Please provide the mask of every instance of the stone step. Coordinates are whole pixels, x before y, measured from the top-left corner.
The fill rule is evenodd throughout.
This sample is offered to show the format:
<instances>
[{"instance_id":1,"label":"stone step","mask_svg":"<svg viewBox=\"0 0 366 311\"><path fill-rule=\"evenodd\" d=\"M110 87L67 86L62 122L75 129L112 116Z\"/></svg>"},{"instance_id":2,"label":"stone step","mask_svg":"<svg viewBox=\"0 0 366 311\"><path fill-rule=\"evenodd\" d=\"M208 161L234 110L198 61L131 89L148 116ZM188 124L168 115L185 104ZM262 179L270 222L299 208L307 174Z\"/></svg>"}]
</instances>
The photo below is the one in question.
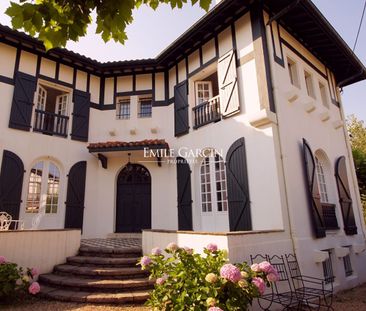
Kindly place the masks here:
<instances>
[{"instance_id":1,"label":"stone step","mask_svg":"<svg viewBox=\"0 0 366 311\"><path fill-rule=\"evenodd\" d=\"M119 279L134 278L148 277L148 272L143 270L139 267L132 267L116 268L106 267L108 268L102 267L85 267L77 266L66 264L61 264L63 265L58 265L54 267L54 272L58 274L67 275L74 275L86 277L101 278L117 278Z\"/></svg>"},{"instance_id":2,"label":"stone step","mask_svg":"<svg viewBox=\"0 0 366 311\"><path fill-rule=\"evenodd\" d=\"M115 293L94 292L88 291L76 291L72 289L59 289L59 288L42 284L41 289L40 295L45 298L63 301L77 302L82 303L98 303L131 304L140 304L146 301L149 297L149 291L138 291L128 292L130 291Z\"/></svg>"},{"instance_id":3,"label":"stone step","mask_svg":"<svg viewBox=\"0 0 366 311\"><path fill-rule=\"evenodd\" d=\"M127 280L113 279L102 279L84 278L73 276L65 276L54 274L43 274L38 277L40 282L50 286L57 287L64 289L84 290L89 291L112 292L116 291L120 292L131 291L136 291L144 289L149 289L153 287L154 281L147 278L125 279Z\"/></svg>"},{"instance_id":4,"label":"stone step","mask_svg":"<svg viewBox=\"0 0 366 311\"><path fill-rule=\"evenodd\" d=\"M115 267L136 267L136 263L139 261L139 257L116 258L101 257L89 256L73 256L67 258L67 263L72 265L83 266L92 266Z\"/></svg>"},{"instance_id":5,"label":"stone step","mask_svg":"<svg viewBox=\"0 0 366 311\"><path fill-rule=\"evenodd\" d=\"M83 256L92 257L100 257L121 258L125 258L138 257L142 256L142 249L140 248L135 247L127 248L115 248L101 247L81 246L79 250L79 255Z\"/></svg>"}]
</instances>

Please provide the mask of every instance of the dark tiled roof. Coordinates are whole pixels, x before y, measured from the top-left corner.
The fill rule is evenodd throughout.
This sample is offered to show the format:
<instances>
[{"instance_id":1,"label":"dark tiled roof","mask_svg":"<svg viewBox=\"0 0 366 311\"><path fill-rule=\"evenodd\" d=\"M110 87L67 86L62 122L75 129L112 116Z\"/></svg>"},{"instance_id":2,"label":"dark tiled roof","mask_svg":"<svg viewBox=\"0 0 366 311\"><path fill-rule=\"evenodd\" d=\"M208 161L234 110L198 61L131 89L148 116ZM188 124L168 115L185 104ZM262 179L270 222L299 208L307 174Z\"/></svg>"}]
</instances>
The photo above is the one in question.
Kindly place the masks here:
<instances>
[{"instance_id":1,"label":"dark tiled roof","mask_svg":"<svg viewBox=\"0 0 366 311\"><path fill-rule=\"evenodd\" d=\"M262 0L223 0L218 4L154 59L129 60L103 63L73 52L59 48L51 50L47 54L57 59L61 59L99 75L107 75L130 72L146 72L156 70L165 70L196 48L198 44L209 40L216 32L220 31L232 23L235 18L252 3ZM340 36L310 0L297 0L298 4L285 14L280 17L278 21L306 47L335 73L337 82L344 86L357 82L366 78L366 69L360 61ZM43 43L23 33L13 30L8 27L0 25L0 39L45 53ZM264 0L265 7L272 16L293 4L296 0Z\"/></svg>"},{"instance_id":2,"label":"dark tiled roof","mask_svg":"<svg viewBox=\"0 0 366 311\"><path fill-rule=\"evenodd\" d=\"M119 141L111 141L94 143L90 143L87 147L91 153L95 152L112 151L137 150L141 150L145 148L154 149L169 149L168 143L163 139L145 139L147 140L127 142Z\"/></svg>"}]
</instances>

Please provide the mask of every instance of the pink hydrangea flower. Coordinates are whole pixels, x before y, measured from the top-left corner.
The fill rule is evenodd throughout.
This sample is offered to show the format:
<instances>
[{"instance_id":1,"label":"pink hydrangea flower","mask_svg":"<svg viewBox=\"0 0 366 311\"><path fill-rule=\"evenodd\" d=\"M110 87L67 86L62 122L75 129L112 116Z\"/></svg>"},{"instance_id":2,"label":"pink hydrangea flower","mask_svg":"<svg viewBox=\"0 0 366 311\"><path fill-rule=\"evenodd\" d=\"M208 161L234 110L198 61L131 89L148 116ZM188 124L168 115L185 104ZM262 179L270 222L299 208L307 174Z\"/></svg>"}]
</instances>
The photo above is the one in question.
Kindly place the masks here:
<instances>
[{"instance_id":1,"label":"pink hydrangea flower","mask_svg":"<svg viewBox=\"0 0 366 311\"><path fill-rule=\"evenodd\" d=\"M168 278L168 275L164 274L164 275L156 280L156 284L161 285L163 285Z\"/></svg>"},{"instance_id":2,"label":"pink hydrangea flower","mask_svg":"<svg viewBox=\"0 0 366 311\"><path fill-rule=\"evenodd\" d=\"M209 243L206 248L208 251L212 252L216 252L218 250L218 246L217 245L213 243Z\"/></svg>"},{"instance_id":3,"label":"pink hydrangea flower","mask_svg":"<svg viewBox=\"0 0 366 311\"><path fill-rule=\"evenodd\" d=\"M0 264L2 264L6 263L6 258L4 256L0 256Z\"/></svg>"},{"instance_id":4,"label":"pink hydrangea flower","mask_svg":"<svg viewBox=\"0 0 366 311\"><path fill-rule=\"evenodd\" d=\"M207 310L210 311L224 311L220 308L218 307L211 307Z\"/></svg>"},{"instance_id":5,"label":"pink hydrangea flower","mask_svg":"<svg viewBox=\"0 0 366 311\"><path fill-rule=\"evenodd\" d=\"M273 271L273 267L269 262L265 261L264 261L260 263L259 264L259 269L264 272L267 273L271 273Z\"/></svg>"},{"instance_id":6,"label":"pink hydrangea flower","mask_svg":"<svg viewBox=\"0 0 366 311\"><path fill-rule=\"evenodd\" d=\"M142 257L140 262L143 267L145 267L150 265L152 261L151 258L147 256L144 256Z\"/></svg>"},{"instance_id":7,"label":"pink hydrangea flower","mask_svg":"<svg viewBox=\"0 0 366 311\"><path fill-rule=\"evenodd\" d=\"M157 256L157 255L161 255L162 254L162 250L160 248L156 247L154 248L153 248L151 252L153 256L154 255Z\"/></svg>"},{"instance_id":8,"label":"pink hydrangea flower","mask_svg":"<svg viewBox=\"0 0 366 311\"><path fill-rule=\"evenodd\" d=\"M36 268L32 268L31 271L32 277L34 277L40 274L38 269Z\"/></svg>"},{"instance_id":9,"label":"pink hydrangea flower","mask_svg":"<svg viewBox=\"0 0 366 311\"><path fill-rule=\"evenodd\" d=\"M259 264L255 263L253 264L252 264L250 268L251 268L252 271L256 272L260 272L261 270L259 266Z\"/></svg>"},{"instance_id":10,"label":"pink hydrangea flower","mask_svg":"<svg viewBox=\"0 0 366 311\"><path fill-rule=\"evenodd\" d=\"M28 290L30 294L34 295L40 292L40 286L38 282L34 282L29 286Z\"/></svg>"},{"instance_id":11,"label":"pink hydrangea flower","mask_svg":"<svg viewBox=\"0 0 366 311\"><path fill-rule=\"evenodd\" d=\"M193 249L189 247L185 246L184 249L187 253L191 255L192 253L193 255Z\"/></svg>"},{"instance_id":12,"label":"pink hydrangea flower","mask_svg":"<svg viewBox=\"0 0 366 311\"><path fill-rule=\"evenodd\" d=\"M252 282L257 288L261 296L262 295L263 295L265 291L265 283L263 279L258 277L254 277L252 280Z\"/></svg>"},{"instance_id":13,"label":"pink hydrangea flower","mask_svg":"<svg viewBox=\"0 0 366 311\"><path fill-rule=\"evenodd\" d=\"M22 279L20 278L16 280L16 284L17 286L21 286L23 283Z\"/></svg>"},{"instance_id":14,"label":"pink hydrangea flower","mask_svg":"<svg viewBox=\"0 0 366 311\"><path fill-rule=\"evenodd\" d=\"M169 243L166 248L171 251L173 252L177 250L179 249L177 248L179 248L177 244L172 242L173 243Z\"/></svg>"},{"instance_id":15,"label":"pink hydrangea flower","mask_svg":"<svg viewBox=\"0 0 366 311\"><path fill-rule=\"evenodd\" d=\"M267 280L270 282L277 282L279 279L279 275L276 273L269 273L267 276Z\"/></svg>"},{"instance_id":16,"label":"pink hydrangea flower","mask_svg":"<svg viewBox=\"0 0 366 311\"><path fill-rule=\"evenodd\" d=\"M231 264L226 264L222 266L220 270L220 276L232 282L238 282L241 278L241 273L239 268Z\"/></svg>"}]
</instances>

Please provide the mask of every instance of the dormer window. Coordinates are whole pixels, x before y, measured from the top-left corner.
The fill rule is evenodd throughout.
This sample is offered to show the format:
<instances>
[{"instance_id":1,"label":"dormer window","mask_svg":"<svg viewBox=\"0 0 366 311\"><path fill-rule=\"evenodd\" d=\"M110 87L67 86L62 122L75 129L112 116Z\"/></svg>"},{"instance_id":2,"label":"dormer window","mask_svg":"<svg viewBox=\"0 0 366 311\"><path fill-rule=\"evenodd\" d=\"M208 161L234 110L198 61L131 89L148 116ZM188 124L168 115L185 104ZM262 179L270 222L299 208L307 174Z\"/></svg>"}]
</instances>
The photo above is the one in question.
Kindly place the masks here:
<instances>
[{"instance_id":1,"label":"dormer window","mask_svg":"<svg viewBox=\"0 0 366 311\"><path fill-rule=\"evenodd\" d=\"M130 97L126 97L118 100L116 107L116 118L119 119L130 119L130 110L131 112L130 105Z\"/></svg>"},{"instance_id":2,"label":"dormer window","mask_svg":"<svg viewBox=\"0 0 366 311\"><path fill-rule=\"evenodd\" d=\"M138 100L138 104L139 108L138 117L143 118L150 118L152 115L152 97L150 96L140 96Z\"/></svg>"},{"instance_id":3,"label":"dormer window","mask_svg":"<svg viewBox=\"0 0 366 311\"><path fill-rule=\"evenodd\" d=\"M68 132L68 112L70 100L70 91L59 88L40 82L37 89L34 125L33 130L44 134L62 136L66 137Z\"/></svg>"}]
</instances>

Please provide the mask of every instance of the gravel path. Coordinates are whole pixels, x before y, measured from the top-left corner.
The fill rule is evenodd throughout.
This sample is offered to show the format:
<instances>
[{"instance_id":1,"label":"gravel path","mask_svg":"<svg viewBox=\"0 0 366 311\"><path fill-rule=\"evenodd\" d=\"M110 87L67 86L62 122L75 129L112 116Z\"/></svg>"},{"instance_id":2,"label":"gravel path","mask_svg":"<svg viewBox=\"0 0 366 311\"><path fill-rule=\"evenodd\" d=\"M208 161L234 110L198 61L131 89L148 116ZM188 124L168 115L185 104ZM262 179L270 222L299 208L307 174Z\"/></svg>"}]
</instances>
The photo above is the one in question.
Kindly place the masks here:
<instances>
[{"instance_id":1,"label":"gravel path","mask_svg":"<svg viewBox=\"0 0 366 311\"><path fill-rule=\"evenodd\" d=\"M9 311L148 311L149 309L143 306L128 306L104 305L96 305L86 304L70 303L54 301L42 300L37 298L33 298L26 301L7 306L0 305L0 310ZM334 300L333 306L335 311L362 311L366 310L366 283L353 289L337 294Z\"/></svg>"}]
</instances>

